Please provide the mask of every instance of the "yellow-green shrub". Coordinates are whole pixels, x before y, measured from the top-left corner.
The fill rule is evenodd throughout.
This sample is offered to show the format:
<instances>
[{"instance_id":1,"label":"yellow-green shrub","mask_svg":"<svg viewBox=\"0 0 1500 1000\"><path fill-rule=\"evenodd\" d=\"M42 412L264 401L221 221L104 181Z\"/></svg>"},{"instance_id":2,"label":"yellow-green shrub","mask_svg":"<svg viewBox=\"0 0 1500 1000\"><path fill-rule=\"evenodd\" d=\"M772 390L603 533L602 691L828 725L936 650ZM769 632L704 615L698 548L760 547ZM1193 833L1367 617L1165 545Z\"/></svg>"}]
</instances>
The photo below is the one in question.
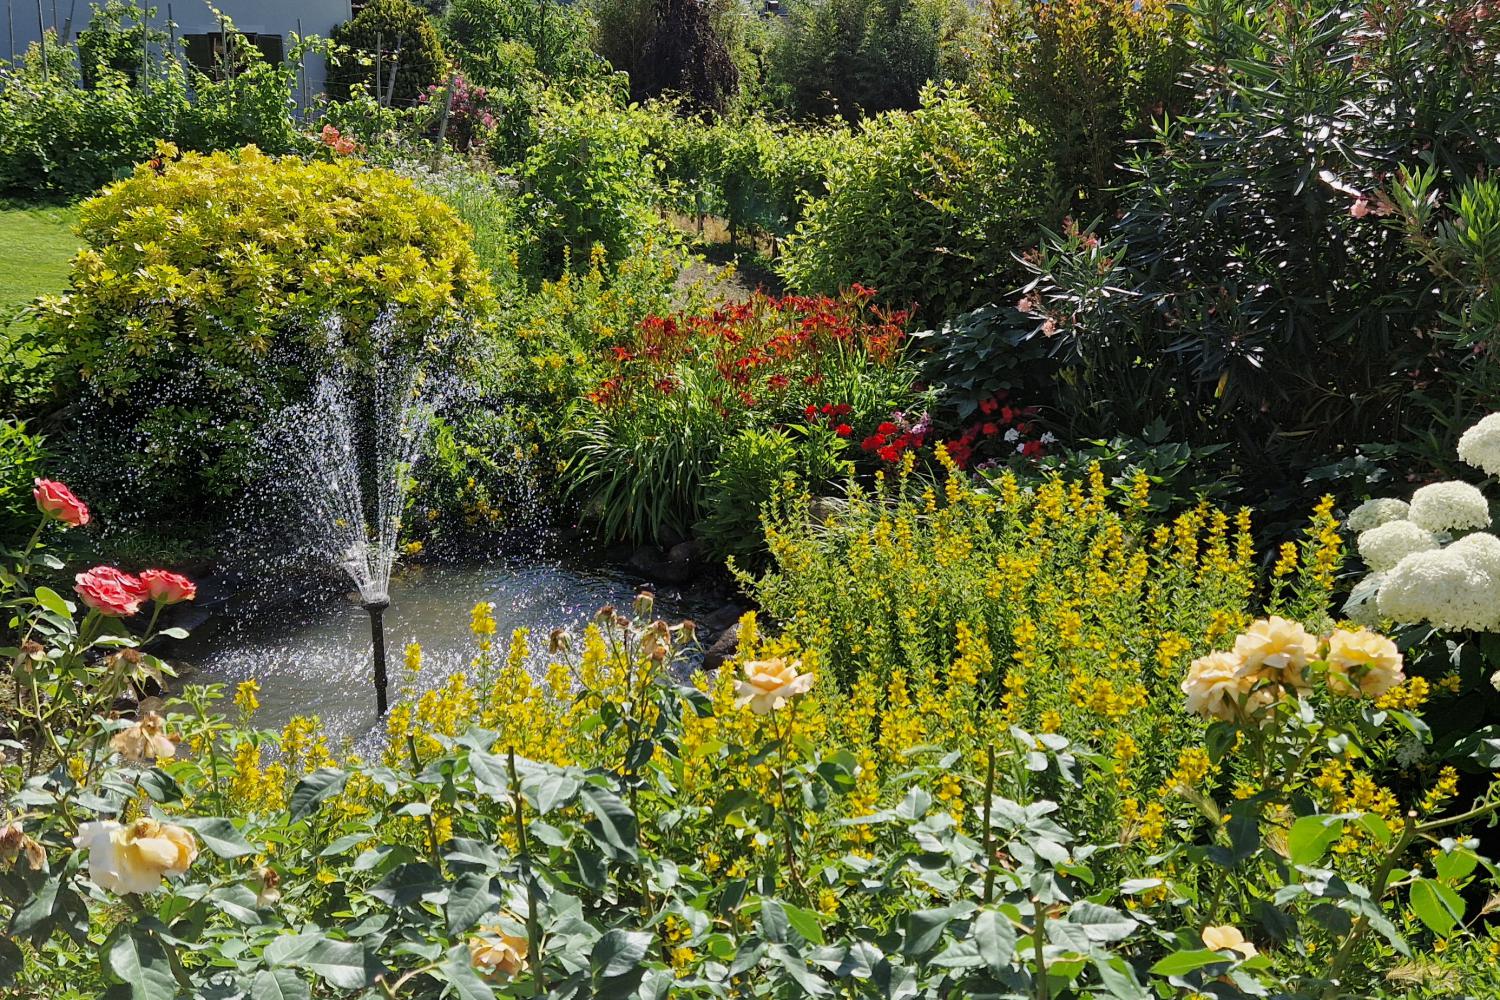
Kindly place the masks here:
<instances>
[{"instance_id":1,"label":"yellow-green shrub","mask_svg":"<svg viewBox=\"0 0 1500 1000\"><path fill-rule=\"evenodd\" d=\"M67 292L39 300L38 323L65 352L64 361L110 408L115 429L148 427L157 439L151 465L155 474L221 488L233 486L235 467L223 461L270 405L297 393L326 360L329 320L342 326L343 344L360 356L371 355L370 331L377 318L388 313L394 338L383 350L415 350L485 309L491 294L471 247L469 230L440 199L424 193L408 180L350 159L319 163L267 157L251 147L233 153L185 154L164 146L161 155L81 207L79 232L87 246L74 259Z\"/></svg>"}]
</instances>

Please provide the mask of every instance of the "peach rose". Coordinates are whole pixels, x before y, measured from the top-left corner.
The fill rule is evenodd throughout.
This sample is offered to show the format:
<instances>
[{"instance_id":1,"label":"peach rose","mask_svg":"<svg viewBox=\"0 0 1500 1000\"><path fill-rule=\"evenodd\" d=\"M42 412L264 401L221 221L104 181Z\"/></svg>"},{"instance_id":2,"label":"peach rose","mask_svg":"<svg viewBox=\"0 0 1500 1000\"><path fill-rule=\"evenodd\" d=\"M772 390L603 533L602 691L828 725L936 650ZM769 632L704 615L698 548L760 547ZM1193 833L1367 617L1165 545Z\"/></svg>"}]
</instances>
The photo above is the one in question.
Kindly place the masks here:
<instances>
[{"instance_id":1,"label":"peach rose","mask_svg":"<svg viewBox=\"0 0 1500 1000\"><path fill-rule=\"evenodd\" d=\"M800 661L788 662L783 658L778 657L766 660L746 662L743 667L744 679L737 684L735 705L738 709L748 705L755 714L763 715L781 707L792 698L810 690L814 681L813 673L799 673Z\"/></svg>"},{"instance_id":2,"label":"peach rose","mask_svg":"<svg viewBox=\"0 0 1500 1000\"><path fill-rule=\"evenodd\" d=\"M83 526L89 524L90 516L88 507L78 499L66 485L52 480L37 478L34 482L33 496L39 511L47 517L58 521L70 527Z\"/></svg>"},{"instance_id":3,"label":"peach rose","mask_svg":"<svg viewBox=\"0 0 1500 1000\"><path fill-rule=\"evenodd\" d=\"M75 576L75 590L86 605L112 617L126 617L136 614L149 595L145 586L140 580L113 567L100 566Z\"/></svg>"},{"instance_id":4,"label":"peach rose","mask_svg":"<svg viewBox=\"0 0 1500 1000\"><path fill-rule=\"evenodd\" d=\"M1273 689L1265 686L1257 687L1258 677L1243 672L1243 661L1232 652L1215 652L1194 660L1181 687L1186 697L1186 710L1205 717L1230 722L1236 722L1270 704L1276 698Z\"/></svg>"},{"instance_id":5,"label":"peach rose","mask_svg":"<svg viewBox=\"0 0 1500 1000\"><path fill-rule=\"evenodd\" d=\"M1236 640L1233 651L1242 661L1241 671L1249 675L1258 675L1295 688L1305 688L1310 684L1305 669L1318 656L1320 644L1318 638L1310 634L1299 623L1275 616L1252 623Z\"/></svg>"},{"instance_id":6,"label":"peach rose","mask_svg":"<svg viewBox=\"0 0 1500 1000\"><path fill-rule=\"evenodd\" d=\"M165 733L165 728L161 716L148 710L136 724L115 734L110 741L110 748L119 753L127 760L138 763L169 759L175 756L175 744Z\"/></svg>"},{"instance_id":7,"label":"peach rose","mask_svg":"<svg viewBox=\"0 0 1500 1000\"><path fill-rule=\"evenodd\" d=\"M139 580L145 586L149 599L168 605L193 600L196 596L196 585L189 579L179 574L160 569L148 569L139 574Z\"/></svg>"},{"instance_id":8,"label":"peach rose","mask_svg":"<svg viewBox=\"0 0 1500 1000\"><path fill-rule=\"evenodd\" d=\"M1246 940L1241 932L1237 928L1227 925L1206 927L1202 932L1202 941L1208 949L1216 951L1230 951L1238 953L1244 960L1257 955L1256 947Z\"/></svg>"},{"instance_id":9,"label":"peach rose","mask_svg":"<svg viewBox=\"0 0 1500 1000\"><path fill-rule=\"evenodd\" d=\"M181 826L161 823L153 819L140 819L127 826L114 821L90 822L80 827L74 844L88 852L90 878L102 888L122 895L150 893L159 889L163 876L183 874L198 856L198 848L193 834Z\"/></svg>"},{"instance_id":10,"label":"peach rose","mask_svg":"<svg viewBox=\"0 0 1500 1000\"><path fill-rule=\"evenodd\" d=\"M510 934L497 927L481 928L481 934L470 939L469 946L472 963L487 980L497 981L514 977L525 967L530 945L525 937Z\"/></svg>"},{"instance_id":11,"label":"peach rose","mask_svg":"<svg viewBox=\"0 0 1500 1000\"><path fill-rule=\"evenodd\" d=\"M1384 694L1405 680L1402 656L1390 638L1363 628L1354 631L1336 630L1330 638L1327 659L1329 671L1328 686L1331 692L1342 696L1376 698Z\"/></svg>"}]
</instances>

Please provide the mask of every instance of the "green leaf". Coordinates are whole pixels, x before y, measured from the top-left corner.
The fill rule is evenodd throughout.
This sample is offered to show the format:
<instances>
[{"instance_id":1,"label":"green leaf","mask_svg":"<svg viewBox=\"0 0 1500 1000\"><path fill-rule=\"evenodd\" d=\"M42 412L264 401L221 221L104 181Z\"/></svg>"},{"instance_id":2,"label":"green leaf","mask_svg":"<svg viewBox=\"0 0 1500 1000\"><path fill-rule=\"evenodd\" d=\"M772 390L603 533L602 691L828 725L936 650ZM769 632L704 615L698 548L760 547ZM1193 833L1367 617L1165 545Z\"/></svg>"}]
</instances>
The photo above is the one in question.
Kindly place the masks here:
<instances>
[{"instance_id":1,"label":"green leaf","mask_svg":"<svg viewBox=\"0 0 1500 1000\"><path fill-rule=\"evenodd\" d=\"M1121 957L1117 956L1107 959L1095 957L1091 962L1109 996L1124 1000L1150 1000L1151 995L1138 980L1130 964Z\"/></svg>"},{"instance_id":2,"label":"green leaf","mask_svg":"<svg viewBox=\"0 0 1500 1000\"><path fill-rule=\"evenodd\" d=\"M605 979L621 976L636 971L641 964L652 940L652 934L645 932L635 932L613 929L602 935L592 950L590 961L595 975Z\"/></svg>"},{"instance_id":3,"label":"green leaf","mask_svg":"<svg viewBox=\"0 0 1500 1000\"><path fill-rule=\"evenodd\" d=\"M18 944L9 936L0 935L0 987L6 986L12 983L24 966L24 955Z\"/></svg>"},{"instance_id":4,"label":"green leaf","mask_svg":"<svg viewBox=\"0 0 1500 1000\"><path fill-rule=\"evenodd\" d=\"M263 970L257 973L251 983L250 992L250 1000L311 1000L311 986L292 969L282 968L271 970Z\"/></svg>"},{"instance_id":5,"label":"green leaf","mask_svg":"<svg viewBox=\"0 0 1500 1000\"><path fill-rule=\"evenodd\" d=\"M624 853L633 856L637 844L638 828L636 818L627 804L611 791L598 785L586 784L582 787L581 802L596 817L595 821L585 824L585 829L600 846L617 854Z\"/></svg>"},{"instance_id":6,"label":"green leaf","mask_svg":"<svg viewBox=\"0 0 1500 1000\"><path fill-rule=\"evenodd\" d=\"M1294 822L1287 835L1286 841L1289 860L1295 865L1312 865L1320 861L1329 848L1343 835L1344 818L1324 815L1303 816Z\"/></svg>"},{"instance_id":7,"label":"green leaf","mask_svg":"<svg viewBox=\"0 0 1500 1000\"><path fill-rule=\"evenodd\" d=\"M1455 884L1467 878L1478 867L1479 857L1471 850L1460 847L1450 851L1441 851L1433 857L1434 867L1439 879L1448 884Z\"/></svg>"},{"instance_id":8,"label":"green leaf","mask_svg":"<svg viewBox=\"0 0 1500 1000\"><path fill-rule=\"evenodd\" d=\"M340 769L322 768L302 778L295 787L290 798L290 815L293 822L304 818L314 812L323 801L341 792L348 780L348 774Z\"/></svg>"},{"instance_id":9,"label":"green leaf","mask_svg":"<svg viewBox=\"0 0 1500 1000\"><path fill-rule=\"evenodd\" d=\"M811 910L783 903L783 908L790 927L806 941L815 945L823 945L825 942L818 914Z\"/></svg>"},{"instance_id":10,"label":"green leaf","mask_svg":"<svg viewBox=\"0 0 1500 1000\"><path fill-rule=\"evenodd\" d=\"M64 599L56 591L44 586L40 586L35 589L33 596L42 607L62 617L71 619L75 609L74 605Z\"/></svg>"},{"instance_id":11,"label":"green leaf","mask_svg":"<svg viewBox=\"0 0 1500 1000\"><path fill-rule=\"evenodd\" d=\"M1067 917L1067 923L1081 926L1089 941L1099 943L1118 941L1130 936L1137 928L1138 924L1134 919L1115 909L1085 900L1081 900L1072 906Z\"/></svg>"},{"instance_id":12,"label":"green leaf","mask_svg":"<svg viewBox=\"0 0 1500 1000\"><path fill-rule=\"evenodd\" d=\"M1465 904L1456 891L1449 886L1432 879L1419 879L1410 886L1411 907L1420 920L1439 937L1446 937L1463 919Z\"/></svg>"},{"instance_id":13,"label":"green leaf","mask_svg":"<svg viewBox=\"0 0 1500 1000\"><path fill-rule=\"evenodd\" d=\"M491 880L488 876L470 873L461 876L450 890L446 910L447 928L450 936L455 936L471 928L499 905L499 899L491 890Z\"/></svg>"},{"instance_id":14,"label":"green leaf","mask_svg":"<svg viewBox=\"0 0 1500 1000\"><path fill-rule=\"evenodd\" d=\"M474 967L467 945L461 944L449 950L442 967L442 980L448 987L444 994L464 1000L494 1000L495 995L492 987L478 972Z\"/></svg>"},{"instance_id":15,"label":"green leaf","mask_svg":"<svg viewBox=\"0 0 1500 1000\"><path fill-rule=\"evenodd\" d=\"M1179 976L1215 964L1228 964L1231 960L1218 952L1206 949L1177 951L1162 958L1152 966L1150 971L1154 974L1162 976Z\"/></svg>"},{"instance_id":16,"label":"green leaf","mask_svg":"<svg viewBox=\"0 0 1500 1000\"><path fill-rule=\"evenodd\" d=\"M1014 956L1016 941L1015 931L1010 922L1003 914L992 910L985 910L977 914L971 928L971 935L978 948L979 955L992 976L999 978L1009 966Z\"/></svg>"},{"instance_id":17,"label":"green leaf","mask_svg":"<svg viewBox=\"0 0 1500 1000\"><path fill-rule=\"evenodd\" d=\"M264 950L263 959L270 967L285 966L305 969L312 972L333 987L341 989L358 989L372 984L380 972L377 962L372 961L360 945L352 942L333 940L320 933L306 933L275 938Z\"/></svg>"},{"instance_id":18,"label":"green leaf","mask_svg":"<svg viewBox=\"0 0 1500 1000\"><path fill-rule=\"evenodd\" d=\"M193 830L201 837L208 848L221 858L230 859L254 853L256 849L246 841L228 819L216 817L178 817L174 820L181 825Z\"/></svg>"},{"instance_id":19,"label":"green leaf","mask_svg":"<svg viewBox=\"0 0 1500 1000\"><path fill-rule=\"evenodd\" d=\"M173 975L165 944L156 936L136 925L129 925L113 941L105 954L108 972L127 987L132 1000L174 1000L178 991L178 985Z\"/></svg>"}]
</instances>

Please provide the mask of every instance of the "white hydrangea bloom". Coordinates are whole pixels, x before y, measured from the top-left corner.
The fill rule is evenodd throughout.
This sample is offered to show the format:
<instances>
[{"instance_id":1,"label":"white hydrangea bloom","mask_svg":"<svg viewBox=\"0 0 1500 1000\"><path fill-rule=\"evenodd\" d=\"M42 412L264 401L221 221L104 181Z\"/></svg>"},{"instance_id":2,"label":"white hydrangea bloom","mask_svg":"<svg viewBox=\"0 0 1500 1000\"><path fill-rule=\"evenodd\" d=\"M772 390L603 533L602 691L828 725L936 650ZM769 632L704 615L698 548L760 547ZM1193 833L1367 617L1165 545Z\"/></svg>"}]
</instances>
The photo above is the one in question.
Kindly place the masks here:
<instances>
[{"instance_id":1,"label":"white hydrangea bloom","mask_svg":"<svg viewBox=\"0 0 1500 1000\"><path fill-rule=\"evenodd\" d=\"M1346 525L1350 531L1361 533L1391 522L1406 519L1409 508L1407 502L1394 498L1376 498L1365 502L1354 509L1347 518Z\"/></svg>"},{"instance_id":2,"label":"white hydrangea bloom","mask_svg":"<svg viewBox=\"0 0 1500 1000\"><path fill-rule=\"evenodd\" d=\"M1500 580L1500 537L1484 532L1474 532L1459 539L1447 547L1447 552L1462 558L1472 566Z\"/></svg>"},{"instance_id":3,"label":"white hydrangea bloom","mask_svg":"<svg viewBox=\"0 0 1500 1000\"><path fill-rule=\"evenodd\" d=\"M1357 543L1359 554L1373 571L1382 572L1392 569L1404 558L1413 553L1439 548L1439 542L1432 533L1405 519L1389 522L1359 534Z\"/></svg>"},{"instance_id":4,"label":"white hydrangea bloom","mask_svg":"<svg viewBox=\"0 0 1500 1000\"><path fill-rule=\"evenodd\" d=\"M1425 621L1438 628L1490 630L1500 624L1500 581L1465 558L1446 549L1412 553L1404 558L1389 572L1379 592L1378 605L1381 614L1402 623Z\"/></svg>"},{"instance_id":5,"label":"white hydrangea bloom","mask_svg":"<svg viewBox=\"0 0 1500 1000\"><path fill-rule=\"evenodd\" d=\"M1430 531L1486 527L1490 524L1489 505L1483 494L1476 486L1460 481L1446 481L1422 487L1413 494L1408 515L1411 522Z\"/></svg>"},{"instance_id":6,"label":"white hydrangea bloom","mask_svg":"<svg viewBox=\"0 0 1500 1000\"><path fill-rule=\"evenodd\" d=\"M1500 476L1500 413L1492 413L1482 419L1462 435L1458 444L1458 456L1466 463L1491 475Z\"/></svg>"}]
</instances>

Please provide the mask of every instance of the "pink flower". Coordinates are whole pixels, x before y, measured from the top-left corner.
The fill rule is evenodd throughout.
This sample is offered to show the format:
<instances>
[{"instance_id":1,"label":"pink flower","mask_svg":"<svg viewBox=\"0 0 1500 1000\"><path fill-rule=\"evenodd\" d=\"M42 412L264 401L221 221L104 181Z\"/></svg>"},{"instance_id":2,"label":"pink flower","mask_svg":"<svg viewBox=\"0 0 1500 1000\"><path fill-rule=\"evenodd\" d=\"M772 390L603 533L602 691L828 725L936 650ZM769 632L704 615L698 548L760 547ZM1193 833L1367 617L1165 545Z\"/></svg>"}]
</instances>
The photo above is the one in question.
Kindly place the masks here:
<instances>
[{"instance_id":1,"label":"pink flower","mask_svg":"<svg viewBox=\"0 0 1500 1000\"><path fill-rule=\"evenodd\" d=\"M1349 212L1352 217L1356 219L1361 219L1367 216L1371 211L1371 200L1365 195L1361 194L1356 199L1351 206Z\"/></svg>"},{"instance_id":2,"label":"pink flower","mask_svg":"<svg viewBox=\"0 0 1500 1000\"><path fill-rule=\"evenodd\" d=\"M147 569L140 574L139 580L144 586L151 600L170 605L194 599L196 595L196 586L193 581L179 574L160 569Z\"/></svg>"},{"instance_id":3,"label":"pink flower","mask_svg":"<svg viewBox=\"0 0 1500 1000\"><path fill-rule=\"evenodd\" d=\"M82 526L88 524L90 517L88 507L84 504L62 483L37 477L34 481L33 495L38 508L45 516L57 520L70 527Z\"/></svg>"},{"instance_id":4,"label":"pink flower","mask_svg":"<svg viewBox=\"0 0 1500 1000\"><path fill-rule=\"evenodd\" d=\"M137 613L142 603L150 596L146 585L138 578L125 573L113 567L99 566L75 576L75 590L87 606L111 617L127 617Z\"/></svg>"}]
</instances>

